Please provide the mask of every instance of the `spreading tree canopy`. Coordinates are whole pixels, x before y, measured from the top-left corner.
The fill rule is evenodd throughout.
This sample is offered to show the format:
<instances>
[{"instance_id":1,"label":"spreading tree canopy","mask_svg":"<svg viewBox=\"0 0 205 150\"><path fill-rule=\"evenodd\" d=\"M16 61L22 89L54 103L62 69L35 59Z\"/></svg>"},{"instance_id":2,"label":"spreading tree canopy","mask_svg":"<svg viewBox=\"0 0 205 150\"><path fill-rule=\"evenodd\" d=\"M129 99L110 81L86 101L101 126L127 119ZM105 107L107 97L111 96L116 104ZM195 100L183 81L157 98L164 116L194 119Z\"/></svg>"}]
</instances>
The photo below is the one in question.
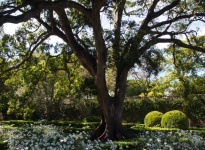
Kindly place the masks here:
<instances>
[{"instance_id":1,"label":"spreading tree canopy","mask_svg":"<svg viewBox=\"0 0 205 150\"><path fill-rule=\"evenodd\" d=\"M16 36L10 40L8 35L2 36L2 42L0 51L1 75L10 70L16 69L31 58L34 51L39 50L46 52L53 49L60 50L61 45L51 46L47 39L52 36L56 36L62 40L67 47L68 56L70 52L74 53L83 67L89 72L93 79L98 92L98 100L102 114L102 120L99 126L92 134L92 138L111 139L128 138L134 135L126 131L122 125L122 111L126 88L126 83L128 72L135 64L142 65L146 62L148 70L156 68L158 63L152 60L157 60L158 55L157 51L156 44L161 43L171 43L179 47L188 48L196 51L205 52L205 50L196 44L195 40L191 40L197 35L200 23L203 24L205 20L205 14L202 0L3 0L0 6L0 26L6 25L6 23L13 23L15 24L22 23L22 27L17 31ZM108 68L112 68L114 81L114 94L110 95L107 84L106 73ZM12 57L16 59L8 63Z\"/></svg>"}]
</instances>

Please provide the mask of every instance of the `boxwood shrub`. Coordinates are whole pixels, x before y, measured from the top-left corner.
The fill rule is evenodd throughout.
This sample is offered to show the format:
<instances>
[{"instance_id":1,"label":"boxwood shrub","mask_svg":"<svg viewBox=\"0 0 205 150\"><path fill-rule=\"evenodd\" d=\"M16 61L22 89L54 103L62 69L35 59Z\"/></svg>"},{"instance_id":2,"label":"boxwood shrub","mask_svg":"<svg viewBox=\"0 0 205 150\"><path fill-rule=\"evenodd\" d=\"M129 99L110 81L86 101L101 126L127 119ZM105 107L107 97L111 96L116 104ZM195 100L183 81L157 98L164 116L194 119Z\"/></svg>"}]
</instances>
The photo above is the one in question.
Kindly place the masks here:
<instances>
[{"instance_id":1,"label":"boxwood shrub","mask_svg":"<svg viewBox=\"0 0 205 150\"><path fill-rule=\"evenodd\" d=\"M176 128L183 129L185 130L189 128L189 121L187 116L182 112L178 110L174 110L167 112L162 116L161 123L161 127L168 128Z\"/></svg>"},{"instance_id":2,"label":"boxwood shrub","mask_svg":"<svg viewBox=\"0 0 205 150\"><path fill-rule=\"evenodd\" d=\"M163 115L164 114L158 111L152 111L150 112L145 116L144 121L145 127L147 127L160 126L161 124L161 120Z\"/></svg>"}]
</instances>

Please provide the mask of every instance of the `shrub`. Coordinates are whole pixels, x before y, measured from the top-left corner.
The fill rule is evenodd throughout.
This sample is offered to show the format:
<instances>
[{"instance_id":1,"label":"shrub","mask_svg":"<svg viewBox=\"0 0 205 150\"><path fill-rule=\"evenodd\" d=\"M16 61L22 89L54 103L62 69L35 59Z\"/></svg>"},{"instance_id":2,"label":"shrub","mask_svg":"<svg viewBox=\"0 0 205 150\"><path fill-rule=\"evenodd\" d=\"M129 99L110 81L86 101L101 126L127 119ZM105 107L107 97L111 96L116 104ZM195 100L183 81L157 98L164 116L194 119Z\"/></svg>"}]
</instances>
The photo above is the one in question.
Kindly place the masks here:
<instances>
[{"instance_id":1,"label":"shrub","mask_svg":"<svg viewBox=\"0 0 205 150\"><path fill-rule=\"evenodd\" d=\"M144 121L144 117L145 119L146 114L154 110L155 110L154 107L153 101L147 97L146 97L142 99L141 99L138 105L139 105L139 109L138 113L139 117L139 123L143 123ZM136 115L135 116L136 118Z\"/></svg>"},{"instance_id":2,"label":"shrub","mask_svg":"<svg viewBox=\"0 0 205 150\"><path fill-rule=\"evenodd\" d=\"M189 125L189 121L186 115L182 112L178 110L174 110L170 111L166 113L162 116L161 125L162 127L167 128L175 128L184 129L184 130L188 129Z\"/></svg>"},{"instance_id":3,"label":"shrub","mask_svg":"<svg viewBox=\"0 0 205 150\"><path fill-rule=\"evenodd\" d=\"M84 118L83 122L100 122L101 120L99 117L95 116L89 116L85 118Z\"/></svg>"},{"instance_id":4,"label":"shrub","mask_svg":"<svg viewBox=\"0 0 205 150\"><path fill-rule=\"evenodd\" d=\"M194 96L189 99L188 100L186 104L187 105L184 105L186 112L187 116L191 119L196 120L205 120L205 104L204 106L205 102L205 98L202 94L202 96L200 95L198 96Z\"/></svg>"},{"instance_id":5,"label":"shrub","mask_svg":"<svg viewBox=\"0 0 205 150\"><path fill-rule=\"evenodd\" d=\"M158 111L152 111L148 113L145 117L144 121L145 127L147 127L160 126L161 122L161 119L163 115L164 114Z\"/></svg>"},{"instance_id":6,"label":"shrub","mask_svg":"<svg viewBox=\"0 0 205 150\"><path fill-rule=\"evenodd\" d=\"M0 142L0 149L3 150L8 150L8 143L1 141Z\"/></svg>"}]
</instances>

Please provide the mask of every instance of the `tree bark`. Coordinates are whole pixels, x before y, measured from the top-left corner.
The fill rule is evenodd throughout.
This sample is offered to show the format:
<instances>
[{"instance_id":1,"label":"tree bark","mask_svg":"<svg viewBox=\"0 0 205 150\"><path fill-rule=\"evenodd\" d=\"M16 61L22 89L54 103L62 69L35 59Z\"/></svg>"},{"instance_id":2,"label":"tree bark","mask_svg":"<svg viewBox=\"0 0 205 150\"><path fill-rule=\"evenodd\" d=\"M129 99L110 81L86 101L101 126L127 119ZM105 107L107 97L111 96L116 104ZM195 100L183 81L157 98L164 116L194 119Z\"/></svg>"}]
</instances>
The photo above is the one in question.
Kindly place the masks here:
<instances>
[{"instance_id":1,"label":"tree bark","mask_svg":"<svg viewBox=\"0 0 205 150\"><path fill-rule=\"evenodd\" d=\"M122 119L123 103L125 96L127 75L129 68L123 67L123 63L117 66L116 85L115 92L115 96L111 98L107 87L105 74L106 74L107 59L107 55L108 49L105 44L103 36L103 31L101 25L100 13L99 2L97 1L93 1L93 8L92 13L89 18L93 27L93 32L96 50L97 55L95 59L97 61L93 61L94 58L89 55L78 43L75 39L70 26L70 23L65 13L65 11L61 10L56 10L57 14L59 15L60 21L65 32L65 34L68 40L68 44L75 53L78 58L83 66L89 71L93 78L98 92L98 100L102 114L102 119L100 124L92 133L92 138L95 139L97 138L102 140L109 139L116 139L129 138L135 135L127 132L122 125ZM122 11L123 9L119 6L120 13L116 13L118 16L116 29L119 30L116 34L118 37L116 40L116 44L115 49L118 50L120 38L119 39L120 33L120 21L122 16ZM122 4L124 7L125 2Z\"/></svg>"},{"instance_id":2,"label":"tree bark","mask_svg":"<svg viewBox=\"0 0 205 150\"><path fill-rule=\"evenodd\" d=\"M126 86L126 81L127 77L128 69L125 68L120 71L118 71L116 79L116 86L115 95L116 96L112 97L108 94L108 91L99 90L98 93L98 99L102 114L102 118L100 123L98 127L91 133L92 139L99 139L103 140L110 139L114 140L125 139L135 137L135 134L126 130L123 126L122 123L123 115L122 117L123 109L123 104L125 96ZM98 89L102 87L103 86L96 85ZM107 84L102 84L105 85Z\"/></svg>"},{"instance_id":3,"label":"tree bark","mask_svg":"<svg viewBox=\"0 0 205 150\"><path fill-rule=\"evenodd\" d=\"M99 125L91 134L92 139L99 139L103 141L108 139L115 140L132 138L136 136L135 134L130 131L128 131L123 127L122 122L122 109L119 109L114 103L114 101L112 97L109 103L110 104L107 104L103 105L102 109L102 117L101 121Z\"/></svg>"}]
</instances>

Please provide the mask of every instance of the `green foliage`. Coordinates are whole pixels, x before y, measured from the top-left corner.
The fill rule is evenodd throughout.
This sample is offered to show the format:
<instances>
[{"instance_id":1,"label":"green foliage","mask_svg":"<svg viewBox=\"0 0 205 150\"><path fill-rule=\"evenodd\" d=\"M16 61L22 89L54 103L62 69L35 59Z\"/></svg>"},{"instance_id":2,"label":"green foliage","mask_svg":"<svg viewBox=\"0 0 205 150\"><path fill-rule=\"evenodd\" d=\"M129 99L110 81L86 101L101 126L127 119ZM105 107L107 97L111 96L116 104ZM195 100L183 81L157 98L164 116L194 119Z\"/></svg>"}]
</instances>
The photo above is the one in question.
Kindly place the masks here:
<instances>
[{"instance_id":1,"label":"green foliage","mask_svg":"<svg viewBox=\"0 0 205 150\"><path fill-rule=\"evenodd\" d=\"M155 110L153 103L153 101L147 97L145 98L141 98L139 97L135 99L134 98L132 99L128 99L128 100L124 102L124 115L125 113L124 117L125 115L124 119L130 122L135 122L142 123L144 122L144 118L148 112L149 113L151 111Z\"/></svg>"},{"instance_id":2,"label":"green foliage","mask_svg":"<svg viewBox=\"0 0 205 150\"><path fill-rule=\"evenodd\" d=\"M198 82L199 84L195 84L197 83L198 80L202 80L204 78L197 73L200 72L204 71L204 65L205 67L204 60L204 53L195 51L191 50L193 49L181 48L177 46L171 45L167 50L166 48L166 52L169 56L169 61L167 61L167 64L170 64L168 69L169 75L168 75L170 79L172 89L170 93L183 95L186 99L190 94L197 94L202 91L201 90L201 86L202 86L200 82ZM204 47L204 38L202 37L191 37L191 42L202 47ZM198 87L200 88L198 90L197 86Z\"/></svg>"},{"instance_id":3,"label":"green foliage","mask_svg":"<svg viewBox=\"0 0 205 150\"><path fill-rule=\"evenodd\" d=\"M79 72L83 71L82 70L74 55L66 50L66 46L62 44L61 45L57 44L56 48L62 48L62 53L58 55L52 57L46 54L41 52L40 47L37 51L32 58L27 61L18 68L21 69L17 72L13 72L8 78L4 79L2 84L6 87L13 89L10 91L16 94L11 95L7 103L9 107L6 111L11 119L41 119L39 118L53 119L58 117L62 117L62 112L64 112L66 108L62 104L65 98L68 98L70 95L79 97L75 100L80 99L80 95L81 95L79 86L82 80L82 76ZM47 47L41 48L44 50L48 49L46 43L42 45ZM10 95L7 90L5 95ZM2 93L2 98L6 99L5 98ZM9 45L7 40L5 43ZM67 62L71 62L68 64ZM23 48L27 49L26 47Z\"/></svg>"},{"instance_id":4,"label":"green foliage","mask_svg":"<svg viewBox=\"0 0 205 150\"><path fill-rule=\"evenodd\" d=\"M0 78L0 87L1 85L0 92L0 113L1 111L0 115L2 113L4 119L7 119L7 115L8 105L9 100L13 97L15 92L13 88L10 86L5 86L4 83L8 78L6 77L4 78Z\"/></svg>"},{"instance_id":5,"label":"green foliage","mask_svg":"<svg viewBox=\"0 0 205 150\"><path fill-rule=\"evenodd\" d=\"M128 122L134 122L143 123L145 115L150 112L156 110L165 113L172 110L184 110L184 112L191 120L199 122L200 121L204 120L204 103L205 97L202 95L195 95L189 103L184 103L188 100L186 100L181 96L170 96L164 97L160 96L156 97L147 97L146 99L142 97L136 97L130 98L125 100L124 105L124 120Z\"/></svg>"},{"instance_id":6,"label":"green foliage","mask_svg":"<svg viewBox=\"0 0 205 150\"><path fill-rule=\"evenodd\" d=\"M193 120L204 120L205 118L205 114L204 116L205 112L205 96L201 95L197 96L194 96L190 97L190 98L184 106L186 113L189 118Z\"/></svg>"},{"instance_id":7,"label":"green foliage","mask_svg":"<svg viewBox=\"0 0 205 150\"><path fill-rule=\"evenodd\" d=\"M149 76L154 75L156 76L162 69L162 63L164 60L163 54L162 51L161 51L155 47L151 48L150 47L149 51L146 52L142 55L143 61L142 60L139 64L143 69L144 70L148 73Z\"/></svg>"},{"instance_id":8,"label":"green foliage","mask_svg":"<svg viewBox=\"0 0 205 150\"><path fill-rule=\"evenodd\" d=\"M170 100L171 102L172 100L161 97L157 97L154 99L153 100L154 105L153 103L155 110L159 111L163 113L167 112L168 109L171 109L171 106L169 104Z\"/></svg>"},{"instance_id":9,"label":"green foliage","mask_svg":"<svg viewBox=\"0 0 205 150\"><path fill-rule=\"evenodd\" d=\"M1 121L2 124L6 124L9 126L4 126L4 128L18 127L20 127L24 125L25 124L32 124L36 123L33 121L19 120L8 120L6 121Z\"/></svg>"},{"instance_id":10,"label":"green foliage","mask_svg":"<svg viewBox=\"0 0 205 150\"><path fill-rule=\"evenodd\" d=\"M84 117L83 122L100 122L101 120L101 118L97 116L89 116L85 118Z\"/></svg>"},{"instance_id":11,"label":"green foliage","mask_svg":"<svg viewBox=\"0 0 205 150\"><path fill-rule=\"evenodd\" d=\"M84 95L87 95L87 97L94 95L98 94L97 93L96 87L94 82L92 78L90 77L84 77L81 84L80 83L80 87L81 93L82 91Z\"/></svg>"},{"instance_id":12,"label":"green foliage","mask_svg":"<svg viewBox=\"0 0 205 150\"><path fill-rule=\"evenodd\" d=\"M173 110L171 111L170 111L166 113L162 116L161 125L162 127L167 128L176 128L183 129L185 130L189 128L189 121L186 115L182 112L178 110Z\"/></svg>"},{"instance_id":13,"label":"green foliage","mask_svg":"<svg viewBox=\"0 0 205 150\"><path fill-rule=\"evenodd\" d=\"M153 101L152 100L148 98L143 98L145 99L141 99L140 110L141 108L140 114L143 118L144 121L144 118L148 112L153 111L151 110L155 110L154 109Z\"/></svg>"},{"instance_id":14,"label":"green foliage","mask_svg":"<svg viewBox=\"0 0 205 150\"><path fill-rule=\"evenodd\" d=\"M149 112L145 117L144 121L145 127L147 127L160 126L161 124L161 119L163 115L164 114L158 111L151 111L153 112Z\"/></svg>"},{"instance_id":15,"label":"green foliage","mask_svg":"<svg viewBox=\"0 0 205 150\"><path fill-rule=\"evenodd\" d=\"M0 149L3 150L8 150L8 144L6 142L0 141Z\"/></svg>"},{"instance_id":16,"label":"green foliage","mask_svg":"<svg viewBox=\"0 0 205 150\"><path fill-rule=\"evenodd\" d=\"M129 80L128 79L127 84L126 96L130 97L131 96L137 96L145 91L143 89L144 86L142 85L144 85L143 82L144 84L143 80Z\"/></svg>"}]
</instances>

